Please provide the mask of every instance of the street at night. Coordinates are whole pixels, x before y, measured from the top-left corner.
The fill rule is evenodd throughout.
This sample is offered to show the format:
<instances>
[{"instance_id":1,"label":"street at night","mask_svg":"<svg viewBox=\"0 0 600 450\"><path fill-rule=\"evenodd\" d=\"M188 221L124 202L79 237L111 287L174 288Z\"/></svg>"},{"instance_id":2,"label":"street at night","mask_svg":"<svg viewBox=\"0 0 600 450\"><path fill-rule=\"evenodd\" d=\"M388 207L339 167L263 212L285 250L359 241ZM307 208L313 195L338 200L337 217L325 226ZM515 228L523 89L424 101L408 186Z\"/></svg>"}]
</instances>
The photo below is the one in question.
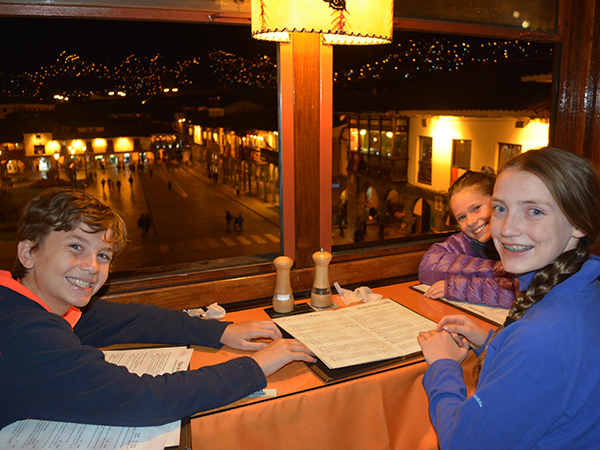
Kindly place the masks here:
<instances>
[{"instance_id":1,"label":"street at night","mask_svg":"<svg viewBox=\"0 0 600 450\"><path fill-rule=\"evenodd\" d=\"M103 173L96 168L94 181L86 190L119 210L125 220L129 234L129 242L124 252L114 261L113 270L118 271L186 262L193 262L240 256L274 253L279 252L280 242L278 205L268 203L242 192L238 198L231 184L210 184L206 176L197 165L179 165L168 170L165 164L153 164L132 173L127 169L118 171L113 165ZM16 255L14 242L4 242L0 263L2 269L10 269ZM236 217L240 212L244 219L242 230L233 230L233 220L228 232L225 217L226 210ZM141 214L150 214L151 225L148 237L142 237L142 230L136 225ZM101 179L112 179L112 188L106 183L103 189ZM117 187L117 180L121 182L120 191ZM167 188L170 180L172 189ZM130 175L133 181L128 181Z\"/></svg>"}]
</instances>

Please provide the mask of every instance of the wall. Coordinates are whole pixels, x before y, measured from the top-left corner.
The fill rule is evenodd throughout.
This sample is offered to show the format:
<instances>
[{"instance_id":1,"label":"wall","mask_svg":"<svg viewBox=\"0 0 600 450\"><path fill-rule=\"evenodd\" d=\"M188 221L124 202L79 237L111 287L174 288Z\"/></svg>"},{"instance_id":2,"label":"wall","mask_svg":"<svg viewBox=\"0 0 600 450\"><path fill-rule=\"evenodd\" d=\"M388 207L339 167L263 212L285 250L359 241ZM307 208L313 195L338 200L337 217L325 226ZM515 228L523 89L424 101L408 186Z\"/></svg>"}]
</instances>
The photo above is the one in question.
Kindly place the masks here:
<instances>
[{"instance_id":1,"label":"wall","mask_svg":"<svg viewBox=\"0 0 600 450\"><path fill-rule=\"evenodd\" d=\"M49 150L48 146L52 141L52 133L24 133L23 136L25 155L29 157L42 156L45 155L35 155L34 150L35 145L43 145L46 147L45 152L46 156L51 156L54 152ZM39 135L39 138L35 137ZM60 150L60 148L57 149Z\"/></svg>"},{"instance_id":2,"label":"wall","mask_svg":"<svg viewBox=\"0 0 600 450\"><path fill-rule=\"evenodd\" d=\"M452 140L457 139L471 140L471 170L480 170L482 166L486 165L498 170L498 143L520 144L523 151L548 145L549 125L538 120L526 121L524 128L516 128L515 124L519 118L511 117L471 117L449 116L412 116L409 125L409 158L408 177L409 183L435 190L446 191L450 184L452 153ZM431 136L433 140L432 171L432 185L430 186L417 182L419 154L419 136ZM422 119L425 119L425 127Z\"/></svg>"}]
</instances>

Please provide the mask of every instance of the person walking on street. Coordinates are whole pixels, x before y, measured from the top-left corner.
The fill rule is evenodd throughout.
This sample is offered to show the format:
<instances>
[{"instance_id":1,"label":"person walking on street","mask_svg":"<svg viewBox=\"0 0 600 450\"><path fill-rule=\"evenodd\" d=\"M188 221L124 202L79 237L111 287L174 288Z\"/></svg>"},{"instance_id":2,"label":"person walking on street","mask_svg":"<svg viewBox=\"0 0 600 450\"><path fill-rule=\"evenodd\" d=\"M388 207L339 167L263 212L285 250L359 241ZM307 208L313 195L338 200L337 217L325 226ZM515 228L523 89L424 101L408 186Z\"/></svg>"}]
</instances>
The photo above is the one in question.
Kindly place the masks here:
<instances>
[{"instance_id":1,"label":"person walking on street","mask_svg":"<svg viewBox=\"0 0 600 450\"><path fill-rule=\"evenodd\" d=\"M230 211L226 210L225 216L226 222L226 226L227 224L226 230L229 231L231 230L231 223L233 219L233 217ZM237 220L236 221L237 223Z\"/></svg>"},{"instance_id":2,"label":"person walking on street","mask_svg":"<svg viewBox=\"0 0 600 450\"><path fill-rule=\"evenodd\" d=\"M143 230L146 237L149 237L149 230L151 227L151 220L149 214L143 214Z\"/></svg>"},{"instance_id":3,"label":"person walking on street","mask_svg":"<svg viewBox=\"0 0 600 450\"><path fill-rule=\"evenodd\" d=\"M146 237L145 224L144 226L145 218L145 217L143 213L142 213L139 218L137 222L138 227L141 229L142 233L142 238Z\"/></svg>"},{"instance_id":4,"label":"person walking on street","mask_svg":"<svg viewBox=\"0 0 600 450\"><path fill-rule=\"evenodd\" d=\"M241 213L241 211L236 218L235 221L234 226L234 230L238 231L242 231L242 230L244 219Z\"/></svg>"}]
</instances>

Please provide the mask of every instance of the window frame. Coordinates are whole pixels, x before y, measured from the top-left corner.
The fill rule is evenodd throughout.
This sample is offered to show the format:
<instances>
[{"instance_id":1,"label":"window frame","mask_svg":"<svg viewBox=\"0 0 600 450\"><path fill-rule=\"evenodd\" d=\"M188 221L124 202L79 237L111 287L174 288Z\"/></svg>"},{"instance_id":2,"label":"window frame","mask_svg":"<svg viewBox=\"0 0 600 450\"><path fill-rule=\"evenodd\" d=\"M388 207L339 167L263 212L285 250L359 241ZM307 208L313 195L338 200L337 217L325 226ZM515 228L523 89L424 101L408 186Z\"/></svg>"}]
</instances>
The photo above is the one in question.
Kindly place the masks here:
<instances>
[{"instance_id":1,"label":"window frame","mask_svg":"<svg viewBox=\"0 0 600 450\"><path fill-rule=\"evenodd\" d=\"M113 275L102 291L108 296L128 293L151 292L165 287L174 288L206 281L216 282L233 279L247 279L274 273L272 262L259 257L248 257L234 260L231 264L215 266L209 261L124 272ZM0 2L3 16L54 18L78 18L213 23L250 25L250 13L244 13L176 9L145 7L116 7L96 6L93 1L85 5L56 5L39 2L18 3ZM558 24L556 33L541 33L483 24L455 23L447 21L394 18L394 28L423 32L522 39L556 44L560 44L566 31L565 18L570 16L570 4L565 0L559 0ZM446 234L438 234L395 243L390 243L377 247L351 249L334 255L334 264L359 264L397 255L420 255L434 242L445 239ZM300 288L310 286L311 271L307 269L305 282L301 283ZM301 182L295 186L298 195L302 195L303 186ZM414 261L406 270L414 273ZM363 276L362 280L355 277L356 282L369 280ZM401 269L398 276L404 275ZM257 290L257 297L262 296ZM373 277L377 277L375 269Z\"/></svg>"}]
</instances>

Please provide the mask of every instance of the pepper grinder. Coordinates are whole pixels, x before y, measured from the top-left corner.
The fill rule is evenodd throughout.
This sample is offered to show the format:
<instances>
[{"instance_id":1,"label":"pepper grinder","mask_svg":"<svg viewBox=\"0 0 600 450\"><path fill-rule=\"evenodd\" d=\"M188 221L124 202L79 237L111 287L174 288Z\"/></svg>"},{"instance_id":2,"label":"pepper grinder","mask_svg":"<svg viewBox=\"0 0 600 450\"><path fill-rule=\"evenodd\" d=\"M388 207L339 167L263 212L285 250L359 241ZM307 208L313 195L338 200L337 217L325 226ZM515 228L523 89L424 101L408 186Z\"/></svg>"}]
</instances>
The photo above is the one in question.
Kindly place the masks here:
<instances>
[{"instance_id":1,"label":"pepper grinder","mask_svg":"<svg viewBox=\"0 0 600 450\"><path fill-rule=\"evenodd\" d=\"M321 308L325 308L331 305L332 301L332 296L331 287L329 283L328 266L332 258L331 254L322 249L318 252L315 252L312 256L312 258L315 263L315 277L313 287L311 293L311 304L316 307Z\"/></svg>"},{"instance_id":2,"label":"pepper grinder","mask_svg":"<svg viewBox=\"0 0 600 450\"><path fill-rule=\"evenodd\" d=\"M284 256L280 256L275 259L273 263L276 269L277 274L275 291L273 299L273 308L276 313L288 313L294 310L294 300L290 280L290 270L293 264L293 260L291 258Z\"/></svg>"}]
</instances>

